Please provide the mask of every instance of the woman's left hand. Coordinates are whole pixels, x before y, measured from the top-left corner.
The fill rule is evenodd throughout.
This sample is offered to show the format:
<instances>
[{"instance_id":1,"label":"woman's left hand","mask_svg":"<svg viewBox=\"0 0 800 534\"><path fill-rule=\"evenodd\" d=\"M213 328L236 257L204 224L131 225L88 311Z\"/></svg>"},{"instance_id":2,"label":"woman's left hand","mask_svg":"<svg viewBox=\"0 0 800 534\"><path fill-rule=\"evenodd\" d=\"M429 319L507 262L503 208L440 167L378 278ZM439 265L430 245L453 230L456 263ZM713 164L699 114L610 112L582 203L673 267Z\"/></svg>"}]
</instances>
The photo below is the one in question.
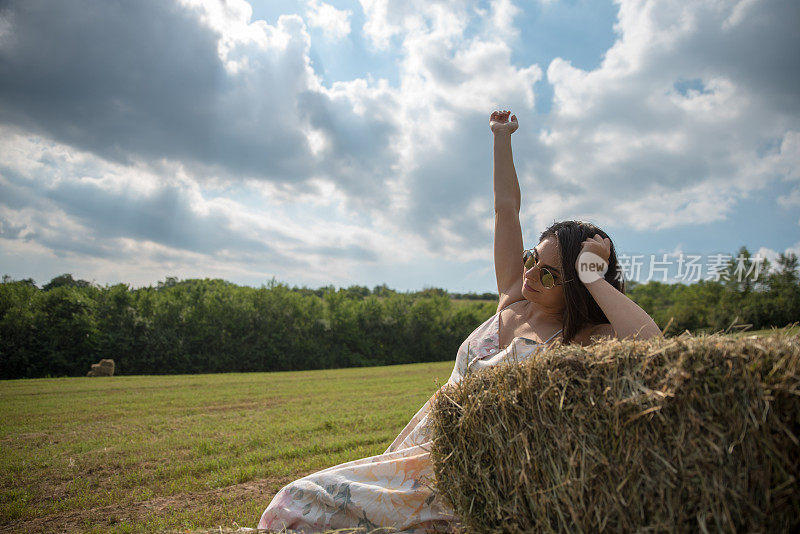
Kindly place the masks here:
<instances>
[{"instance_id":1,"label":"woman's left hand","mask_svg":"<svg viewBox=\"0 0 800 534\"><path fill-rule=\"evenodd\" d=\"M584 240L581 250L577 257L575 267L581 281L585 284L593 282L601 278L603 278L608 269L608 262L610 257L611 247L611 242L609 238L602 238L598 233L591 238Z\"/></svg>"},{"instance_id":2,"label":"woman's left hand","mask_svg":"<svg viewBox=\"0 0 800 534\"><path fill-rule=\"evenodd\" d=\"M585 239L582 245L581 253L588 250L599 256L604 260L608 262L610 256L611 246L610 238L602 238L599 234L595 234L592 238Z\"/></svg>"}]
</instances>

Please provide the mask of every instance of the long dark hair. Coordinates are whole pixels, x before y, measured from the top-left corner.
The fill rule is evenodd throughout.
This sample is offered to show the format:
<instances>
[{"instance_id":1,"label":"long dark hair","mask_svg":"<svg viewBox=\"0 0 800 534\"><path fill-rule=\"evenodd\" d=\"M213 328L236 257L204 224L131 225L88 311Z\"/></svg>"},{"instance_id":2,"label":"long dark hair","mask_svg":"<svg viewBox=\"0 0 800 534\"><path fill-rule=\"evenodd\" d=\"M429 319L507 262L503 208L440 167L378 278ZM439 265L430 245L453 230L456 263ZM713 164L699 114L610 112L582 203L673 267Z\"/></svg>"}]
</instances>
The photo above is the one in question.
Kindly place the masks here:
<instances>
[{"instance_id":1,"label":"long dark hair","mask_svg":"<svg viewBox=\"0 0 800 534\"><path fill-rule=\"evenodd\" d=\"M597 234L604 238L609 237L603 230L591 223L582 221L567 220L555 223L542 232L539 242L549 237L554 237L558 245L563 279L573 281L563 284L566 307L562 325L563 331L562 335L564 343L570 343L581 329L588 325L609 323L607 317L584 285L579 279L575 264L582 247L583 241ZM614 245L612 240L609 261L609 266L604 278L621 293L625 293L624 276L618 262Z\"/></svg>"}]
</instances>

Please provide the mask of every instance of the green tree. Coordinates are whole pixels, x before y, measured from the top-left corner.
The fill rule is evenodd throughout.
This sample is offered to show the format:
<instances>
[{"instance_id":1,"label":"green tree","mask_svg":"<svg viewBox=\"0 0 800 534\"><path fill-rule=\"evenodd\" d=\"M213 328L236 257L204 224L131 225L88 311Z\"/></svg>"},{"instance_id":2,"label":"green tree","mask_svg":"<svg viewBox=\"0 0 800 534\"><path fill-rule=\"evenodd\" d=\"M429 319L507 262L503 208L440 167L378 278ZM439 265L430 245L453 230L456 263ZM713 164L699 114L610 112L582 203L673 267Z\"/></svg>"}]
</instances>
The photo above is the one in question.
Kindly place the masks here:
<instances>
[{"instance_id":1,"label":"green tree","mask_svg":"<svg viewBox=\"0 0 800 534\"><path fill-rule=\"evenodd\" d=\"M43 290L47 291L53 289L61 287L73 287L84 288L91 287L91 283L85 280L77 280L73 279L72 275L68 273L57 276L54 278L43 287Z\"/></svg>"},{"instance_id":2,"label":"green tree","mask_svg":"<svg viewBox=\"0 0 800 534\"><path fill-rule=\"evenodd\" d=\"M800 284L798 280L798 257L793 253L786 254L781 253L776 261L776 270L768 275L768 282L771 305L770 323L780 327L800 320Z\"/></svg>"}]
</instances>

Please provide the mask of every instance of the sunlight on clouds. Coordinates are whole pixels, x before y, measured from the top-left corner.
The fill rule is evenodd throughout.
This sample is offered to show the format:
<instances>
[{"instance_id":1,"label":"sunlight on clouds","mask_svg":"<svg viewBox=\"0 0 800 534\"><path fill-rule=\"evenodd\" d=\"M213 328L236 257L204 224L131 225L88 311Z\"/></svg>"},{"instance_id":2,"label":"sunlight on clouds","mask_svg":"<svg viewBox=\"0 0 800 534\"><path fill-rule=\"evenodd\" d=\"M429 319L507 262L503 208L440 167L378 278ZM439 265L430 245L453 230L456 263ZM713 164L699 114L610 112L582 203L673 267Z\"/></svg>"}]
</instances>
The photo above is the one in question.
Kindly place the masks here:
<instances>
[{"instance_id":1,"label":"sunlight on clouds","mask_svg":"<svg viewBox=\"0 0 800 534\"><path fill-rule=\"evenodd\" d=\"M349 259L345 256L330 259L330 253L321 251L337 247L344 251L351 250L357 255L373 256L373 262L392 262L412 260L419 244L415 237L393 226L386 226L362 213L353 212L347 209L347 195L330 180L315 177L303 190L291 190L263 182L251 181L247 187L260 197L255 207L240 208L233 227L240 231L255 235L282 235L278 241L284 252L300 263L307 264L306 273L314 273L321 278L334 270L342 276L356 265L367 261L362 257ZM392 248L386 246L387 236L391 236ZM319 270L314 265L326 265Z\"/></svg>"},{"instance_id":2,"label":"sunlight on clouds","mask_svg":"<svg viewBox=\"0 0 800 534\"><path fill-rule=\"evenodd\" d=\"M395 27L389 25L388 20L389 19L388 12L389 0L360 0L361 7L365 15L365 23L363 27L364 34L370 38L372 45L379 49L384 49L388 47L390 38L400 30Z\"/></svg>"},{"instance_id":3,"label":"sunlight on clouds","mask_svg":"<svg viewBox=\"0 0 800 534\"><path fill-rule=\"evenodd\" d=\"M782 139L779 155L775 156L775 163L776 171L786 179L791 180L800 180L800 131L788 131Z\"/></svg>"},{"instance_id":4,"label":"sunlight on clouds","mask_svg":"<svg viewBox=\"0 0 800 534\"><path fill-rule=\"evenodd\" d=\"M0 205L0 239L9 239L9 245L13 247L14 240L29 241L37 236L34 229L33 220L36 215L35 210L15 209ZM7 186L7 182L0 175L0 186Z\"/></svg>"},{"instance_id":5,"label":"sunlight on clouds","mask_svg":"<svg viewBox=\"0 0 800 534\"><path fill-rule=\"evenodd\" d=\"M736 88L730 80L720 77L715 77L705 81L703 92L695 89L689 89L684 96L673 89L668 92L669 101L683 111L692 115L694 119L707 119L711 120L734 119L740 115L742 110L746 105L746 101L741 95L737 94Z\"/></svg>"},{"instance_id":6,"label":"sunlight on clouds","mask_svg":"<svg viewBox=\"0 0 800 534\"><path fill-rule=\"evenodd\" d=\"M601 79L607 74L618 76L645 70L650 67L649 63L652 56L672 51L679 41L697 29L697 11L704 11L705 6L698 2L687 2L681 0L644 1L642 0L619 0L618 21L614 28L619 35L619 39L606 53L600 70L596 71L597 77Z\"/></svg>"},{"instance_id":7,"label":"sunlight on clouds","mask_svg":"<svg viewBox=\"0 0 800 534\"><path fill-rule=\"evenodd\" d=\"M457 28L463 19L459 3L453 0L446 2L444 6L422 1L364 0L360 0L361 5L365 18L363 29L364 34L369 38L373 46L379 49L388 49L392 37L404 33L425 33L427 25L425 19L438 12L443 15L447 10L452 13L450 28ZM442 24L444 20L439 17L434 16L436 23Z\"/></svg>"},{"instance_id":8,"label":"sunlight on clouds","mask_svg":"<svg viewBox=\"0 0 800 534\"><path fill-rule=\"evenodd\" d=\"M227 149L212 144L217 151L238 150L261 132L260 121L267 125L276 110L305 143L305 156L281 165L286 150L276 150L275 170L298 174L295 180L263 180L272 184L272 202L264 200L261 213L253 205L219 201L208 195L243 194L236 182L253 177L249 168L237 169L211 163L166 157L130 167L131 176L111 171L107 161L79 185L90 192L100 188L116 195L113 201L129 210L132 218L151 201L175 203L182 212L174 224L215 224L221 231L258 243L271 233L270 243L295 239L306 249L318 245L308 235L309 228L336 228L344 235L342 242L327 234L326 241L352 248L354 255L381 254L366 248L388 234L409 245L409 261L437 235L405 227L407 219L417 219L419 227L442 227L438 238L454 242L467 231L459 217L436 209L445 198L426 199L415 182L435 171L418 159L421 154L435 165L448 156L464 111L485 114L486 109L501 102L533 108L533 86L542 76L537 64L520 68L511 64L511 49L506 42L515 32L500 31L484 20L477 36L467 39L463 35L477 4L461 3L374 3L375 9L385 11L390 30L375 30L381 35L398 35L401 39L401 88L391 87L386 80L373 81L369 76L322 86L309 62L310 37L298 16L281 16L273 27L262 21L251 22L252 11L247 3L182 0L217 37L218 58L227 69L228 81L212 112L220 114L223 131L243 134L231 139ZM133 184L148 184L136 206L121 199L122 189ZM266 128L264 148L286 141L281 129ZM512 4L504 0L491 5L495 19L516 12ZM309 19L323 15L325 4L312 2ZM376 232L371 238L354 231L367 226ZM328 191L314 183L314 176L332 185ZM460 201L447 210L464 216ZM63 194L80 194L73 181ZM412 211L430 203L432 209L423 209L424 219ZM314 207L314 214L303 208L293 198ZM170 189L158 181L161 176L169 177ZM337 225L337 218L358 223ZM475 199L468 195L463 199L467 205ZM485 144L485 130L480 132L481 144ZM208 247L219 252L219 243ZM468 133L473 140L479 132Z\"/></svg>"},{"instance_id":9,"label":"sunlight on clouds","mask_svg":"<svg viewBox=\"0 0 800 534\"><path fill-rule=\"evenodd\" d=\"M396 116L395 102L399 96L397 90L391 87L386 79L374 80L370 75L365 78L359 78L349 81L338 81L333 83L329 89L323 87L319 90L335 103L350 107L352 112L360 116L365 116L369 111L369 117L379 122L389 122L395 120Z\"/></svg>"},{"instance_id":10,"label":"sunlight on clouds","mask_svg":"<svg viewBox=\"0 0 800 534\"><path fill-rule=\"evenodd\" d=\"M534 233L523 234L524 244L528 246L534 246L539 237L539 233L556 221L566 219L578 219L586 215L576 212L579 201L575 196L560 194L542 186L531 177L525 177L524 182L528 191L535 191L534 201L523 202L520 213L520 217L524 232L526 228ZM534 196L529 194L528 198ZM569 214L568 218L564 214Z\"/></svg>"},{"instance_id":11,"label":"sunlight on clouds","mask_svg":"<svg viewBox=\"0 0 800 534\"><path fill-rule=\"evenodd\" d=\"M676 190L655 184L647 194L639 198L616 203L614 210L626 223L639 230L658 230L692 224L701 224L725 219L732 212L737 200L735 194L720 187L716 184L702 182Z\"/></svg>"},{"instance_id":12,"label":"sunlight on clouds","mask_svg":"<svg viewBox=\"0 0 800 534\"><path fill-rule=\"evenodd\" d=\"M800 138L797 108L796 74L773 41L773 30L794 12L783 3L766 1L618 0L617 38L597 68L585 70L558 56L541 66L530 59L518 21L533 6L510 0L361 0L363 32L336 46L372 46L375 57L393 58L398 80L374 79L370 74L322 83L308 28L327 47L348 37L361 15L320 0L299 1L301 14L254 21L251 6L243 0L178 0L189 12L154 5L140 9L138 28L161 44L155 56L106 42L116 70L93 51L107 32L76 18L66 34L93 36L90 47L58 37L46 47L25 39L53 11L54 29L66 19L56 10L26 9L28 23L15 38L26 45L12 51L43 50L31 56L47 83L31 76L30 91L75 86L75 95L43 92L34 103L0 92L5 110L20 110L13 125L0 125L0 188L0 231L5 255L24 254L60 267L64 258L97 277L150 281L164 278L166 267L181 276L220 276L244 281L274 276L312 284L359 283L351 277L391 270L431 274L442 260L483 261L491 251L491 137L487 122L492 109L512 109L521 119L513 144L523 197L522 222L527 244L555 220L581 218L642 231L686 227L728 219L750 194L782 180L800 180ZM92 74L82 79L65 77L56 52L72 43L68 57L90 58L72 70ZM553 108L536 114L536 90L552 86ZM128 67L142 65L142 88L128 92ZM800 206L797 187L775 201L784 210ZM0 52L7 52L9 28L0 20ZM107 24L119 19L116 6L102 7L101 11ZM147 27L150 12L158 12L166 24ZM484 263L469 266L469 276L486 276ZM55 67L36 64L53 55ZM550 11L560 6L540 1Z\"/></svg>"},{"instance_id":13,"label":"sunlight on clouds","mask_svg":"<svg viewBox=\"0 0 800 534\"><path fill-rule=\"evenodd\" d=\"M762 157L755 157L755 149L752 154L748 154L741 158L740 164L742 175L746 177L760 176L769 179L780 178L786 181L800 180L800 132L791 130L785 133L777 150L769 153ZM754 184L754 188L764 184Z\"/></svg>"},{"instance_id":14,"label":"sunlight on clouds","mask_svg":"<svg viewBox=\"0 0 800 534\"><path fill-rule=\"evenodd\" d=\"M326 150L330 146L330 142L327 137L324 131L320 129L309 128L305 130L306 138L311 152L314 156L318 156Z\"/></svg>"},{"instance_id":15,"label":"sunlight on clouds","mask_svg":"<svg viewBox=\"0 0 800 534\"><path fill-rule=\"evenodd\" d=\"M61 181L79 181L105 190L129 194L148 195L156 190L163 179L153 174L144 168L133 165L128 166L100 160L92 154L39 136L25 135L11 128L0 125L0 136L5 140L0 145L0 160L7 167L16 171L21 178L50 187L56 186Z\"/></svg>"},{"instance_id":16,"label":"sunlight on clouds","mask_svg":"<svg viewBox=\"0 0 800 534\"><path fill-rule=\"evenodd\" d=\"M536 64L520 67L512 63L508 40L513 38L513 20L507 23L504 31L497 31L491 19L475 19L477 2L419 2L363 2L367 19L363 30L379 44L387 45L390 37L398 37L401 56L401 84L395 98L400 106L391 108L399 130L392 143L398 155L395 178L388 178L385 183L391 192L392 203L385 221L408 222L415 232L424 230L423 237L434 254L458 239L454 234L466 235L468 226L485 227L481 220L469 220L464 207L474 200L475 165L459 162L458 154L478 148L489 150L488 129L475 130L471 119L469 132L463 130L465 117L487 116L494 106L512 107L520 112L534 107L533 85L541 79L541 68ZM419 182L435 180L443 171L454 178L461 175L463 184L440 184L436 189L454 193L448 197L440 194L428 198ZM510 14L514 8L507 2L494 3L492 9ZM474 36L463 35L471 21L479 23ZM443 161L450 161L450 169L439 169ZM487 189L480 188L480 199L486 199Z\"/></svg>"},{"instance_id":17,"label":"sunlight on clouds","mask_svg":"<svg viewBox=\"0 0 800 534\"><path fill-rule=\"evenodd\" d=\"M59 257L68 256L73 256L74 252L67 249L57 248L55 245L94 239L85 225L81 224L62 210L56 208L47 210L32 208L13 209L0 205L0 217L13 224L25 227L25 231L21 232L19 236L25 243L41 243L53 250L54 255ZM21 245L18 241L9 243L12 250Z\"/></svg>"},{"instance_id":18,"label":"sunlight on clouds","mask_svg":"<svg viewBox=\"0 0 800 534\"><path fill-rule=\"evenodd\" d=\"M149 241L121 238L114 241L115 245L129 261L121 261L103 258L96 259L76 258L72 268L77 273L92 273L87 275L98 281L121 281L135 287L155 285L156 281L163 280L168 276L175 276L180 279L199 278L218 278L226 280L250 280L254 285L267 284L276 272L257 268L261 264L242 262L238 254L234 257L224 254L214 257L187 251L177 250Z\"/></svg>"},{"instance_id":19,"label":"sunlight on clouds","mask_svg":"<svg viewBox=\"0 0 800 534\"><path fill-rule=\"evenodd\" d=\"M596 103L596 99L591 98L595 95L593 89L587 82L590 73L574 67L567 61L556 57L547 68L547 80L554 87L553 107L561 117L579 117Z\"/></svg>"},{"instance_id":20,"label":"sunlight on clouds","mask_svg":"<svg viewBox=\"0 0 800 534\"><path fill-rule=\"evenodd\" d=\"M332 181L321 178L313 178L299 188L258 180L249 180L244 184L247 189L258 195L258 202L266 202L282 204L294 203L311 207L327 207L340 205L346 202L346 196Z\"/></svg>"},{"instance_id":21,"label":"sunlight on clouds","mask_svg":"<svg viewBox=\"0 0 800 534\"><path fill-rule=\"evenodd\" d=\"M31 258L53 251L48 262L69 260L71 269L101 280L115 279L142 283L162 278L168 274L189 277L219 276L230 279L251 279L277 275L285 280L302 270L307 279L323 285L333 281L346 284L358 266L375 261L408 261L413 259L414 237L406 241L402 233L364 223L362 216L345 210L346 196L331 180L319 178L310 181L304 194L261 181L252 180L236 187L247 199L260 194L260 200L246 204L224 196L209 196L178 163L171 178L156 177L141 169L123 167L45 139L30 141L21 136L16 143L2 144L3 154L16 153L21 172L28 164L28 187L54 187L39 179L50 172L49 165L62 166L64 157L69 157L73 164L58 178L68 188L78 185L86 192L103 190L101 197L91 192L91 197L104 198L113 203L131 200L132 191L140 200L129 208L144 211L128 213L130 217L148 217L149 202L160 202L164 190L174 191L181 219L176 222L189 231L204 232L201 226L210 221L221 235L236 236L241 242L223 238L213 250L192 250L174 242L161 242L134 235L109 235L100 240L94 225L103 221L78 218L61 207L59 196L42 196L47 209L29 208L13 209L0 204L0 227L5 255L21 255ZM273 258L261 251L248 249L241 244L264 242L280 251L280 257ZM392 235L393 249L386 248L386 235ZM34 167L29 163L38 159L47 162ZM6 178L0 176L0 186L8 186ZM16 161L9 157L4 159L6 166ZM128 260L135 260L135 266L125 267ZM13 240L4 238L13 231Z\"/></svg>"},{"instance_id":22,"label":"sunlight on clouds","mask_svg":"<svg viewBox=\"0 0 800 534\"><path fill-rule=\"evenodd\" d=\"M740 80L742 69L725 67L725 47L697 47L696 41L714 39L707 32L721 28L733 12L742 13L747 6L743 3L642 2L622 0L616 30L619 37L597 69L588 72L574 67L566 60L555 58L547 68L547 79L554 87L554 105L538 137L554 157L549 169L551 180L582 186L588 195L598 190L617 190L619 222L641 229L678 227L726 219L735 205L752 190L763 188L778 176L797 176L793 145L794 133L784 129L791 121L765 97L753 92ZM780 152L759 156L755 147L775 137L784 139ZM701 84L680 92L674 80L694 80Z\"/></svg>"},{"instance_id":23,"label":"sunlight on clouds","mask_svg":"<svg viewBox=\"0 0 800 534\"><path fill-rule=\"evenodd\" d=\"M251 22L252 8L246 0L227 0L223 2L216 0L178 0L181 4L194 9L199 13L201 22L216 31L220 36L218 43L218 55L229 74L236 74L251 67L248 56L237 51L239 47L253 45L262 50L273 49L279 51L285 50L292 39L292 26L297 17L289 16L280 16L276 26L271 26L261 19Z\"/></svg>"},{"instance_id":24,"label":"sunlight on clouds","mask_svg":"<svg viewBox=\"0 0 800 534\"><path fill-rule=\"evenodd\" d=\"M800 208L800 187L792 190L789 194L782 196L778 197L777 201L780 206L785 209L795 208Z\"/></svg>"},{"instance_id":25,"label":"sunlight on clouds","mask_svg":"<svg viewBox=\"0 0 800 534\"><path fill-rule=\"evenodd\" d=\"M730 14L724 21L722 25L722 30L731 30L743 22L751 9L755 5L760 1L758 0L739 0L731 10Z\"/></svg>"},{"instance_id":26,"label":"sunlight on clouds","mask_svg":"<svg viewBox=\"0 0 800 534\"><path fill-rule=\"evenodd\" d=\"M453 95L453 103L459 107L481 112L498 106L501 101L509 98L520 97L527 108L532 109L534 105L534 84L542 79L542 72L538 65L533 65L523 68L517 68L510 62L511 50L505 43L472 41L469 46L457 52L453 59L454 65L465 74L466 81L460 84Z\"/></svg>"},{"instance_id":27,"label":"sunlight on clouds","mask_svg":"<svg viewBox=\"0 0 800 534\"><path fill-rule=\"evenodd\" d=\"M316 0L308 0L306 17L310 26L321 28L326 39L333 40L343 39L348 36L351 30L350 25L350 18L353 13L349 10L340 10L327 3Z\"/></svg>"},{"instance_id":28,"label":"sunlight on clouds","mask_svg":"<svg viewBox=\"0 0 800 534\"><path fill-rule=\"evenodd\" d=\"M507 38L515 38L519 36L519 29L514 24L514 19L521 13L521 9L513 4L511 0L494 0L490 2L490 11L488 14L486 10L478 9L475 10L481 16L490 18L491 24L496 31L504 33Z\"/></svg>"}]
</instances>

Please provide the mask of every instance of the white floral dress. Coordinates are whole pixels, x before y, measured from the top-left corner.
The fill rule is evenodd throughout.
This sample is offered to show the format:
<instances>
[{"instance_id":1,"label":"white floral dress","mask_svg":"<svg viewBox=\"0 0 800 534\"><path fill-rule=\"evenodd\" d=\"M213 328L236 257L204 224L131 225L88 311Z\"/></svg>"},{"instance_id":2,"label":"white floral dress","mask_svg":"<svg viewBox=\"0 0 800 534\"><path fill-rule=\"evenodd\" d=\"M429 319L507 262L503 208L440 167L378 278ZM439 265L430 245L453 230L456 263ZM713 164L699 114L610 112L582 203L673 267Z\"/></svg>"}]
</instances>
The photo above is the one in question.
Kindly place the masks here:
<instances>
[{"instance_id":1,"label":"white floral dress","mask_svg":"<svg viewBox=\"0 0 800 534\"><path fill-rule=\"evenodd\" d=\"M383 454L347 462L310 474L283 487L274 497L262 515L258 524L259 529L280 530L284 528L304 532L314 532L330 529L364 527L369 530L381 527L392 527L403 533L449 532L458 521L453 511L431 487L433 477L432 466L429 458L430 440L426 425L431 403L438 391L418 411ZM529 357L561 332L561 330L542 344L523 338L515 338L507 349L499 349L499 312L485 321L463 342L458 351L454 368L447 383L456 383L470 372L497 364L510 358L520 360Z\"/></svg>"}]
</instances>

